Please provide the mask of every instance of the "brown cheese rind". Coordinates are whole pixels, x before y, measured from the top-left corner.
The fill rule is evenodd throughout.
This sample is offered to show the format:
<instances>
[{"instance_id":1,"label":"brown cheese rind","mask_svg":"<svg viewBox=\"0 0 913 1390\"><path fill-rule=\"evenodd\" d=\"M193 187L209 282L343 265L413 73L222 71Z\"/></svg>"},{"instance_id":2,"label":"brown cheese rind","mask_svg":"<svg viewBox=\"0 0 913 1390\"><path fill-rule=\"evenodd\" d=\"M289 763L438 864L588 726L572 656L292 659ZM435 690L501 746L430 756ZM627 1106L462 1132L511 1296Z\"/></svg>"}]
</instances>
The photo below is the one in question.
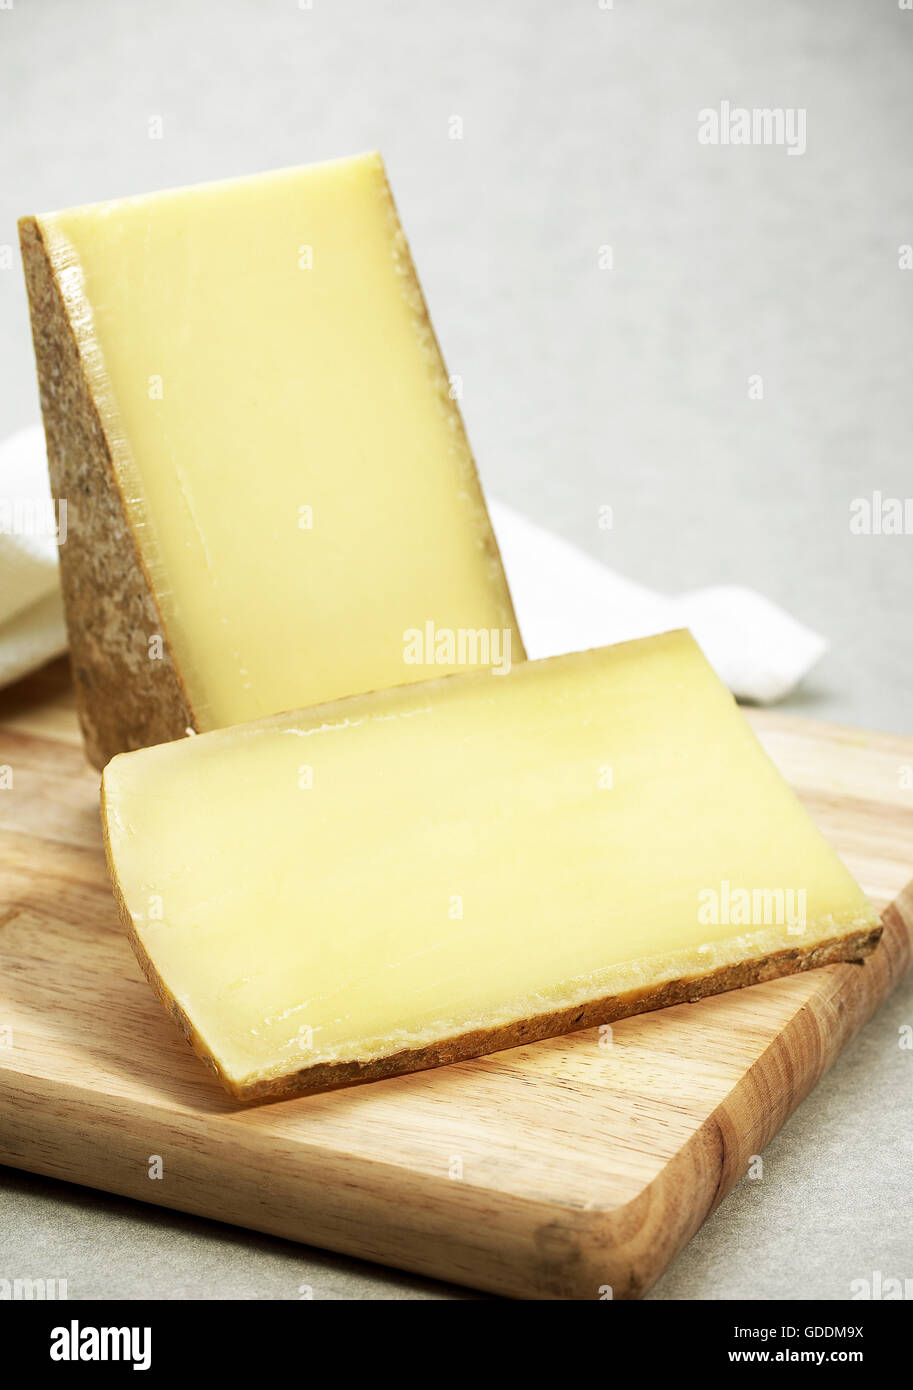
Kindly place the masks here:
<instances>
[{"instance_id":1,"label":"brown cheese rind","mask_svg":"<svg viewBox=\"0 0 913 1390\"><path fill-rule=\"evenodd\" d=\"M139 939L120 886L108 835L104 785L102 789L102 818L108 867L120 917L140 966L153 989L195 1053L213 1070L226 1090L242 1103L275 1100L363 1081L377 1080L476 1058L497 1051L579 1031L649 1011L697 1001L705 997L832 964L844 962L859 963L876 948L884 929L880 922L806 947L792 947L737 964L723 966L705 974L682 977L648 988L602 998L489 1029L480 1029L443 1039L427 1047L411 1048L363 1061L317 1063L277 1077L239 1084L226 1075L157 971Z\"/></svg>"},{"instance_id":2,"label":"brown cheese rind","mask_svg":"<svg viewBox=\"0 0 913 1390\"><path fill-rule=\"evenodd\" d=\"M115 754L179 738L197 724L171 655L154 593L143 566L116 477L108 443L85 374L59 282L38 223L34 218L23 218L18 225L29 300L52 493L67 502L67 537L60 549L60 566L78 713L89 760L101 769ZM160 636L162 656L150 656L149 638Z\"/></svg>"}]
</instances>

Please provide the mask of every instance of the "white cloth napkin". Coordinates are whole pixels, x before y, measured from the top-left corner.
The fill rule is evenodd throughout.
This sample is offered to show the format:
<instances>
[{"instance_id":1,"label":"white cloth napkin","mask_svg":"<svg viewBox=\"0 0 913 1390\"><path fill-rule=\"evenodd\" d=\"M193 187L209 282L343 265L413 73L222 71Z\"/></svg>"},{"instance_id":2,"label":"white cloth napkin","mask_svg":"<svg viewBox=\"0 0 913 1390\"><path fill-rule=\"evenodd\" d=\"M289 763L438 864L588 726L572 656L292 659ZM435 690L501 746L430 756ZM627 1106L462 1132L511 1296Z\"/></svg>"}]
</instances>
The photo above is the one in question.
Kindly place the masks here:
<instances>
[{"instance_id":1,"label":"white cloth napkin","mask_svg":"<svg viewBox=\"0 0 913 1390\"><path fill-rule=\"evenodd\" d=\"M790 692L827 649L827 641L758 593L740 586L721 586L691 591L675 598L663 596L616 573L568 542L524 518L500 502L491 501L490 508L528 656L535 658L595 647L683 627L689 628L723 681L737 697L759 703L772 703Z\"/></svg>"},{"instance_id":2,"label":"white cloth napkin","mask_svg":"<svg viewBox=\"0 0 913 1390\"><path fill-rule=\"evenodd\" d=\"M21 430L0 444L0 686L8 684L63 652L67 644L58 568L58 543L53 524L61 519L52 502L47 472L43 430L36 426ZM61 539L66 529L59 527Z\"/></svg>"},{"instance_id":3,"label":"white cloth napkin","mask_svg":"<svg viewBox=\"0 0 913 1390\"><path fill-rule=\"evenodd\" d=\"M561 538L532 523L502 503L493 500L491 511L529 657L540 657L612 643L680 627L689 627L725 683L739 697L766 704L783 697L797 684L826 649L826 641L754 591L736 586L713 587L670 598L656 593L617 574ZM57 539L48 531L14 524L25 503L27 515L50 503L43 432L37 425L20 431L0 445L0 685L7 684L65 650L66 638L59 588Z\"/></svg>"}]
</instances>

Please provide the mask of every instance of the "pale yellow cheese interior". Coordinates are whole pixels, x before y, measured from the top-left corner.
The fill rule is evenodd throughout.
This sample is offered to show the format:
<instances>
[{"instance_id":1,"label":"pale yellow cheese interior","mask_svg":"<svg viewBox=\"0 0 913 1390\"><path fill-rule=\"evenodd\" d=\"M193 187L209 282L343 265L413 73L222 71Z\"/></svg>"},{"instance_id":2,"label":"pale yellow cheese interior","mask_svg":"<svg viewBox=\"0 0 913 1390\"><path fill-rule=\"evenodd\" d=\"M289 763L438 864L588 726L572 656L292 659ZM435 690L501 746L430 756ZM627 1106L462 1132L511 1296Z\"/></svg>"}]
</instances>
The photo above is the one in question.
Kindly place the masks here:
<instances>
[{"instance_id":1,"label":"pale yellow cheese interior","mask_svg":"<svg viewBox=\"0 0 913 1390\"><path fill-rule=\"evenodd\" d=\"M38 218L60 282L165 632L202 730L353 693L443 674L459 662L406 662L404 633L411 629L508 631L515 661L524 655L463 427L423 303L379 155L371 154L324 164L79 208ZM486 648L476 646L462 664L480 665Z\"/></svg>"},{"instance_id":2,"label":"pale yellow cheese interior","mask_svg":"<svg viewBox=\"0 0 913 1390\"><path fill-rule=\"evenodd\" d=\"M376 694L116 757L103 775L111 865L144 952L226 1078L237 1089L321 1062L366 1060L610 994L619 994L788 947L803 947L877 920L864 895L763 752L742 715L687 633L519 666L504 678L485 671ZM698 917L702 892L724 890L804 890L807 910L803 931L775 921L709 924Z\"/></svg>"}]
</instances>

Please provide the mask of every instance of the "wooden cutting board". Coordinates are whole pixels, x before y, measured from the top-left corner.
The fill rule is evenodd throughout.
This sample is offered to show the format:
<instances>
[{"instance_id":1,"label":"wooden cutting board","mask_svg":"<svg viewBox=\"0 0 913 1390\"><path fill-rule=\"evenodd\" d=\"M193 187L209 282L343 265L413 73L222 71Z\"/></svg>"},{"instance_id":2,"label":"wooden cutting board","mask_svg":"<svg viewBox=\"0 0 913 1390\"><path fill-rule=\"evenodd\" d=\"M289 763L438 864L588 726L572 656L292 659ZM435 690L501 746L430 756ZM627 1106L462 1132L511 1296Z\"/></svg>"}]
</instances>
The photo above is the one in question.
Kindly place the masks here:
<instances>
[{"instance_id":1,"label":"wooden cutting board","mask_svg":"<svg viewBox=\"0 0 913 1390\"><path fill-rule=\"evenodd\" d=\"M913 741L763 713L749 715L771 754L865 888L886 911L885 940L866 964L837 966L617 1023L607 1046L594 1030L434 1071L256 1108L238 1108L184 1044L143 979L119 927L106 879L97 808L98 777L83 761L65 665L59 662L0 696L0 766L11 767L13 785L0 790L0 1045L0 1162L503 1294L552 1298L635 1297L644 1294L911 964L913 884L898 898L913 872ZM149 1177L153 1155L161 1159L162 1177Z\"/></svg>"}]
</instances>

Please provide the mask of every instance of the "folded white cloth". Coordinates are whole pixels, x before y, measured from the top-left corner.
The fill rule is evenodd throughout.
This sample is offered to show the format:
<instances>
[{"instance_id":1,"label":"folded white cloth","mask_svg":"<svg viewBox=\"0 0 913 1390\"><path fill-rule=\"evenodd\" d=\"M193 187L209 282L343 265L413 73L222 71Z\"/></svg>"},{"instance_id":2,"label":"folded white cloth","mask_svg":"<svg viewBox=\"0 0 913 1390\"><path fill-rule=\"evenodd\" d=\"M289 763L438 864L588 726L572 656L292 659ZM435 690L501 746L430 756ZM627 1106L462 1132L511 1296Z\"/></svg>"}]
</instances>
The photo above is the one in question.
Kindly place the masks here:
<instances>
[{"instance_id":1,"label":"folded white cloth","mask_svg":"<svg viewBox=\"0 0 913 1390\"><path fill-rule=\"evenodd\" d=\"M65 516L54 507L49 487L43 431L37 426L24 428L0 444L0 685L8 684L66 650L67 642L59 580L58 539L65 539Z\"/></svg>"},{"instance_id":2,"label":"folded white cloth","mask_svg":"<svg viewBox=\"0 0 913 1390\"><path fill-rule=\"evenodd\" d=\"M740 698L767 703L784 697L826 650L826 641L754 591L733 586L707 588L669 599L618 575L561 538L532 523L502 503L492 501L491 512L529 656L540 657L612 643L680 627L690 628L724 682ZM66 638L59 588L57 536L39 522L50 506L43 432L38 426L21 430L0 445L0 685L7 684L65 650Z\"/></svg>"},{"instance_id":3,"label":"folded white cloth","mask_svg":"<svg viewBox=\"0 0 913 1390\"><path fill-rule=\"evenodd\" d=\"M689 627L722 680L738 698L769 704L787 695L827 649L827 641L755 591L737 586L709 587L670 599L613 572L565 540L536 525L495 500L490 508L528 656L537 658L614 643L681 627Z\"/></svg>"}]
</instances>

